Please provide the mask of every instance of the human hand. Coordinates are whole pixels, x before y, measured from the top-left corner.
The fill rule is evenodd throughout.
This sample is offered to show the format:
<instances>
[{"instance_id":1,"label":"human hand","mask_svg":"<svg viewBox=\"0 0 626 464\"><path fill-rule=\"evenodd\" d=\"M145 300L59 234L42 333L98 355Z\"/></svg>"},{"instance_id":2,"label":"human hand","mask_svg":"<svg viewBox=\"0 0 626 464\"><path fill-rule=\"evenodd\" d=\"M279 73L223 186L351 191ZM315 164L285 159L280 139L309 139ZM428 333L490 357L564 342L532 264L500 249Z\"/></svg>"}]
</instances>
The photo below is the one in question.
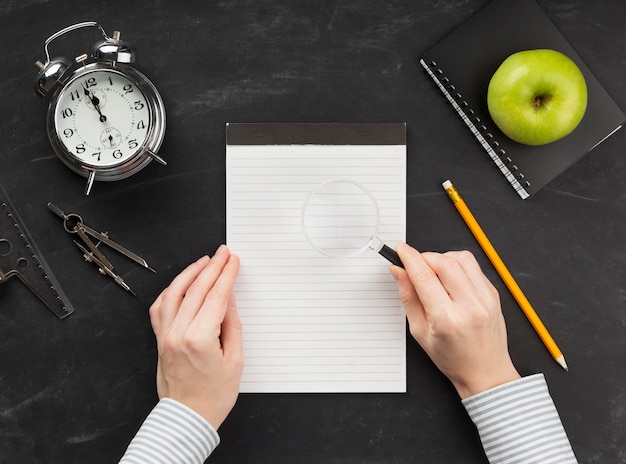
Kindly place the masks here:
<instances>
[{"instance_id":1,"label":"human hand","mask_svg":"<svg viewBox=\"0 0 626 464\"><path fill-rule=\"evenodd\" d=\"M497 290L482 272L473 255L466 251L444 253L421 253L408 245L402 243L396 249L406 269L391 265L391 272L398 282L399 294L406 311L411 333L440 370L450 379L462 399L521 377L513 365L508 351L506 330Z\"/></svg>"},{"instance_id":2,"label":"human hand","mask_svg":"<svg viewBox=\"0 0 626 464\"><path fill-rule=\"evenodd\" d=\"M233 407L238 396L243 363L242 328L237 312L235 299L231 292L239 269L239 258L222 245L212 258L204 257L187 267L159 296L150 308L151 323L156 336L158 349L157 388L159 398L169 397L182 403L199 413L217 430Z\"/></svg>"}]
</instances>

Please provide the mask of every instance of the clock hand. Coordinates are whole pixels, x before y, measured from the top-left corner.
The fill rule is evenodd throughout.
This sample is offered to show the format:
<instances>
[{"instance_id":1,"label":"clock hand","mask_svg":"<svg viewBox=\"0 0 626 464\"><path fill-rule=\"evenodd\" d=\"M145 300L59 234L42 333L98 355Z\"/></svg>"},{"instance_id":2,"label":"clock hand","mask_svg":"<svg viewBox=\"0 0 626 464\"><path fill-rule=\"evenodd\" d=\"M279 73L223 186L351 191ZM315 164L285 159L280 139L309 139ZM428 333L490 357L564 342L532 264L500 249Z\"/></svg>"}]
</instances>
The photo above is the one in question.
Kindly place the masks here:
<instances>
[{"instance_id":1,"label":"clock hand","mask_svg":"<svg viewBox=\"0 0 626 464\"><path fill-rule=\"evenodd\" d=\"M92 101L92 103L99 115L99 121L103 123L107 121L107 117L104 115L102 113L99 106L99 100L94 94Z\"/></svg>"},{"instance_id":2,"label":"clock hand","mask_svg":"<svg viewBox=\"0 0 626 464\"><path fill-rule=\"evenodd\" d=\"M83 86L84 90L84 94L87 96L98 113L99 115L99 120L103 123L107 121L107 119L105 115L103 115L100 109L99 104L100 102L98 98L91 92L85 87Z\"/></svg>"}]
</instances>

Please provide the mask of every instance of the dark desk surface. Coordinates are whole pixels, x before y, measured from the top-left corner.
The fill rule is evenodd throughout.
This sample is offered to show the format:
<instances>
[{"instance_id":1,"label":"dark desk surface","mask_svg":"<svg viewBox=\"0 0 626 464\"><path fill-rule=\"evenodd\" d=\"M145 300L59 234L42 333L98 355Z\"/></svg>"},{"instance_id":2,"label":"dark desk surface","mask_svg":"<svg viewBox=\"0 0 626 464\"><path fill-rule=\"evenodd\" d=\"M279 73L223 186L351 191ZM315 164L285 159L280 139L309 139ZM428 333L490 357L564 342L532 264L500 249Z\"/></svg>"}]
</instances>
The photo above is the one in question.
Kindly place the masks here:
<instances>
[{"instance_id":1,"label":"dark desk surface","mask_svg":"<svg viewBox=\"0 0 626 464\"><path fill-rule=\"evenodd\" d=\"M17 279L0 286L0 463L115 463L155 402L155 345L146 309L158 293L186 264L225 241L225 122L406 122L408 129L408 240L423 250L472 249L501 292L512 355L522 374L544 372L579 462L626 462L626 247L626 132L622 129L531 199L520 200L420 68L416 59L427 49L482 6L486 1L249 1L142 1L28 0L1 4L2 64L0 71L0 180L77 311L60 322ZM412 341L408 345L408 394L243 395L221 431L222 443L209 461L219 463L481 463L486 461L473 426L450 386ZM160 153L170 162L166 168L153 163L135 177L115 183L97 183L91 196L83 196L84 179L66 169L53 154L45 132L46 103L33 94L34 61L43 58L43 40L61 28L85 20L98 20L107 31L120 30L141 52L137 67L151 77L162 93L169 114L166 140ZM540 0L542 6L622 108L626 110L625 1L615 0L599 2ZM82 214L87 223L108 229L115 239L146 257L158 273L153 275L120 259L118 269L139 295L135 299L84 262L57 219L44 208L47 201ZM452 178L567 357L569 375L554 363L442 191L440 181ZM92 31L84 40L89 47L97 38ZM57 49L53 54L77 55Z\"/></svg>"}]
</instances>

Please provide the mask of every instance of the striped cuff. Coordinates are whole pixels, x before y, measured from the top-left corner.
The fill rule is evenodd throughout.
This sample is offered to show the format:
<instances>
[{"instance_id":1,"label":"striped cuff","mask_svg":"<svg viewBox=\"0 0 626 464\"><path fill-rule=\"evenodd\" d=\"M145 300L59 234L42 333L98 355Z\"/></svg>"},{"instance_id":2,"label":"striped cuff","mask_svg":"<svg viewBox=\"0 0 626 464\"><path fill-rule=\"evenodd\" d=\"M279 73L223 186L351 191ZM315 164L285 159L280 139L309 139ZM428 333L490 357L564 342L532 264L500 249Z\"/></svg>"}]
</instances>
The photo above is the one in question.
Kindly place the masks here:
<instances>
[{"instance_id":1,"label":"striped cuff","mask_svg":"<svg viewBox=\"0 0 626 464\"><path fill-rule=\"evenodd\" d=\"M207 421L194 411L186 406L174 400L167 398L162 398L148 416L128 447L119 464L202 464L219 444L219 436L215 430Z\"/></svg>"},{"instance_id":2,"label":"striped cuff","mask_svg":"<svg viewBox=\"0 0 626 464\"><path fill-rule=\"evenodd\" d=\"M562 464L577 463L576 459L546 384L543 374L536 374L494 388L468 398L462 401L468 413L478 430L483 447L490 463L515 463L524 464L539 463L543 464L556 463Z\"/></svg>"}]
</instances>

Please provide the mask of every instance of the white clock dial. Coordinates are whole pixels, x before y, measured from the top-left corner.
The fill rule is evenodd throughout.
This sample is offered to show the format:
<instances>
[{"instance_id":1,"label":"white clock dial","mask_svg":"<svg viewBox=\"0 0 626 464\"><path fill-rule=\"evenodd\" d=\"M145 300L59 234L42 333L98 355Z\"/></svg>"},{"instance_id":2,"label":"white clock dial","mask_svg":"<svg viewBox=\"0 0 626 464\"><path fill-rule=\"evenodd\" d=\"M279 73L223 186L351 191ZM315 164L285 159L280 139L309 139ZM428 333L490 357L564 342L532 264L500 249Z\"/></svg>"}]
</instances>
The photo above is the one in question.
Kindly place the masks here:
<instances>
[{"instance_id":1,"label":"white clock dial","mask_svg":"<svg viewBox=\"0 0 626 464\"><path fill-rule=\"evenodd\" d=\"M96 168L107 168L125 163L143 149L148 138L152 115L145 95L137 84L124 75L114 70L97 69L79 76L68 84L59 94L54 113L54 123L58 139L68 153L84 165Z\"/></svg>"}]
</instances>

